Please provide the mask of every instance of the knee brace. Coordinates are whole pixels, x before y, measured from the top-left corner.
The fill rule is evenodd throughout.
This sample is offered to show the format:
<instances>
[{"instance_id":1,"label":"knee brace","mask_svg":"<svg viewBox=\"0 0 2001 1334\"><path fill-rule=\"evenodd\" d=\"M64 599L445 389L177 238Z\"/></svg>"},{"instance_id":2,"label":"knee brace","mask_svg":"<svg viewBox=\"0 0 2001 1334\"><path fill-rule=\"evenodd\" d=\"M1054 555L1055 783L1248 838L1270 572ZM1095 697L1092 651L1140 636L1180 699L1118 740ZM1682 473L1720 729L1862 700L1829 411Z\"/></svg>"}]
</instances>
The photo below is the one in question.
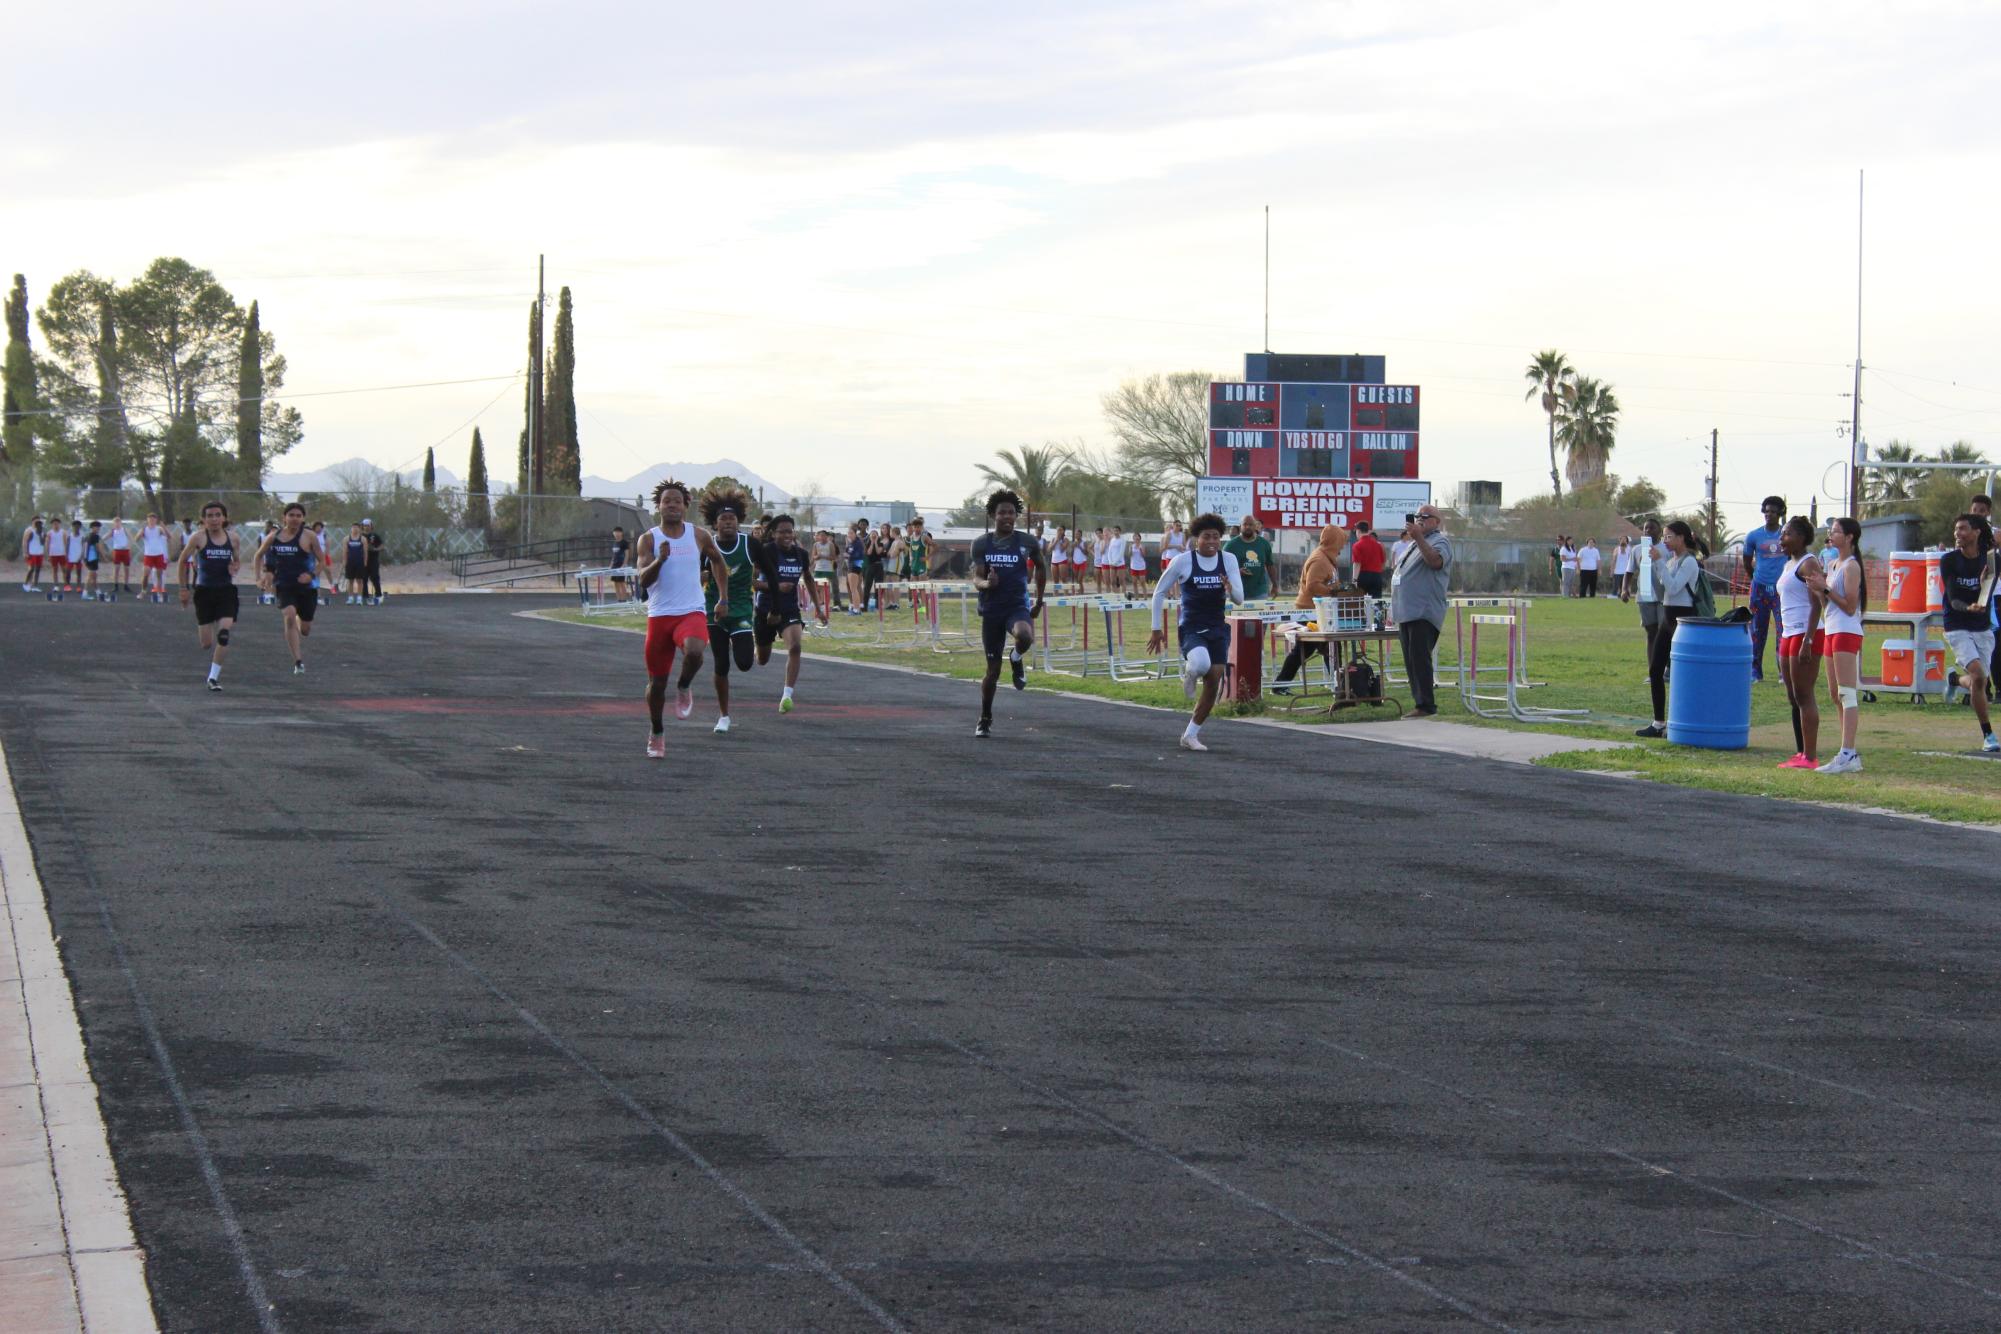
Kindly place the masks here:
<instances>
[{"instance_id":1,"label":"knee brace","mask_svg":"<svg viewBox=\"0 0 2001 1334\"><path fill-rule=\"evenodd\" d=\"M219 628L216 633L216 641L218 645L226 647L230 642L231 632L230 628Z\"/></svg>"},{"instance_id":2,"label":"knee brace","mask_svg":"<svg viewBox=\"0 0 2001 1334\"><path fill-rule=\"evenodd\" d=\"M1193 673L1198 676L1205 676L1211 668L1211 662L1209 653L1206 647L1196 646L1190 650L1187 656L1188 663Z\"/></svg>"},{"instance_id":3,"label":"knee brace","mask_svg":"<svg viewBox=\"0 0 2001 1334\"><path fill-rule=\"evenodd\" d=\"M1839 686L1837 691L1843 710L1851 710L1857 708L1859 704L1859 691L1856 686Z\"/></svg>"}]
</instances>

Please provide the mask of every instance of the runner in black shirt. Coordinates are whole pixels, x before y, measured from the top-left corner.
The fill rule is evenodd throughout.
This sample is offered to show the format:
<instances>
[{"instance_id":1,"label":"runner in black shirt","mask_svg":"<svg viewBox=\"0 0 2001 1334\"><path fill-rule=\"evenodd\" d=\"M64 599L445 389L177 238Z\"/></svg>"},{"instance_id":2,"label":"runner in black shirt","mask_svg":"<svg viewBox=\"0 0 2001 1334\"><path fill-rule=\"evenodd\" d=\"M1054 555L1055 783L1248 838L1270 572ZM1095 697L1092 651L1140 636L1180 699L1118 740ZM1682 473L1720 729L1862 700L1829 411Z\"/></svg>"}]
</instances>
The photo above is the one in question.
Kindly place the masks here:
<instances>
[{"instance_id":1,"label":"runner in black shirt","mask_svg":"<svg viewBox=\"0 0 2001 1334\"><path fill-rule=\"evenodd\" d=\"M613 570L622 570L628 567L631 553L631 545L622 526L615 526L612 532L612 540L609 564ZM623 576L613 575L611 581L621 600L626 600L631 596L627 581Z\"/></svg>"},{"instance_id":2,"label":"runner in black shirt","mask_svg":"<svg viewBox=\"0 0 2001 1334\"><path fill-rule=\"evenodd\" d=\"M1943 618L1946 643L1957 660L1957 685L1965 689L1982 733L1982 751L2001 754L2001 742L1993 733L1986 694L1988 662L1995 650L1995 635L1990 623L1990 605L1996 587L1996 562L1988 523L1976 514L1963 513L1954 522L1955 549L1941 555L1940 569L1947 606Z\"/></svg>"},{"instance_id":3,"label":"runner in black shirt","mask_svg":"<svg viewBox=\"0 0 2001 1334\"><path fill-rule=\"evenodd\" d=\"M184 607L192 601L198 622L198 640L204 650L213 650L207 677L207 688L213 692L221 692L220 675L239 608L234 579L240 564L236 535L229 531L227 510L220 502L211 502L202 509L203 528L187 537L179 563L180 600Z\"/></svg>"},{"instance_id":4,"label":"runner in black shirt","mask_svg":"<svg viewBox=\"0 0 2001 1334\"><path fill-rule=\"evenodd\" d=\"M1036 538L1015 528L1024 507L1018 494L1005 488L990 495L986 507L993 529L974 541L971 554L972 582L978 590L986 668L982 683L981 712L974 735L983 738L990 735L993 705L1004 647L1011 636L1014 646L1009 654L1014 688L1020 691L1026 687L1026 653L1033 645L1033 621L1040 610L1046 587L1047 573ZM1036 593L1031 604L1027 590L1032 569Z\"/></svg>"},{"instance_id":5,"label":"runner in black shirt","mask_svg":"<svg viewBox=\"0 0 2001 1334\"><path fill-rule=\"evenodd\" d=\"M807 550L796 542L794 519L788 515L772 516L765 528L767 540L762 547L762 567L767 589L758 599L754 629L757 663L768 663L774 642L782 635L788 650L785 684L779 708L782 714L793 711L794 693L801 663L804 619L802 608L811 607L818 612L817 591Z\"/></svg>"}]
</instances>

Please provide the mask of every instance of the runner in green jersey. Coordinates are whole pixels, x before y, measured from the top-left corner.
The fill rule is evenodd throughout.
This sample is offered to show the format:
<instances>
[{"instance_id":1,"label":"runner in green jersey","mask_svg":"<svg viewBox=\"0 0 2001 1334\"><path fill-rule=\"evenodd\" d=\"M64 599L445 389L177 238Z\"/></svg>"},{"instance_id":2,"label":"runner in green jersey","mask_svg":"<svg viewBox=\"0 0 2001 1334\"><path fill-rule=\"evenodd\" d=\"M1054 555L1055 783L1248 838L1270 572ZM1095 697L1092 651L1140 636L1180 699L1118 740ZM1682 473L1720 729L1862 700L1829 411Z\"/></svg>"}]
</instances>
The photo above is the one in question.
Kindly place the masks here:
<instances>
[{"instance_id":1,"label":"runner in green jersey","mask_svg":"<svg viewBox=\"0 0 2001 1334\"><path fill-rule=\"evenodd\" d=\"M715 687L720 716L714 732L726 735L731 729L729 675L733 661L738 671L748 671L755 661L753 579L764 558L760 542L740 529L749 504L748 496L739 490L728 488L705 493L700 506L704 520L710 527L728 572L728 614L719 620L716 615L718 596L712 577L704 567L704 586Z\"/></svg>"}]
</instances>

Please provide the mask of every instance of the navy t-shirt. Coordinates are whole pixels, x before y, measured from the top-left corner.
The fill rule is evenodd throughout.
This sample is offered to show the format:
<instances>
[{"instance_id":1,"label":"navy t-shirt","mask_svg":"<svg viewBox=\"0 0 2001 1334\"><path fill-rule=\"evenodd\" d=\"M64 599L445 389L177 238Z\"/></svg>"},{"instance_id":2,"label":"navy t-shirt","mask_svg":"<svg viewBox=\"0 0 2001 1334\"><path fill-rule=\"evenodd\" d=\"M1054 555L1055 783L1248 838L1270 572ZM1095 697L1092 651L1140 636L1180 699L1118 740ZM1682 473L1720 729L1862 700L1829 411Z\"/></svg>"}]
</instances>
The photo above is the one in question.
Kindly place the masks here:
<instances>
[{"instance_id":1,"label":"navy t-shirt","mask_svg":"<svg viewBox=\"0 0 2001 1334\"><path fill-rule=\"evenodd\" d=\"M1035 537L1016 529L1004 538L992 533L984 534L975 540L971 554L974 565L985 564L992 577L992 587L979 593L979 609L983 617L1027 610L1029 581L1038 556L1039 548Z\"/></svg>"},{"instance_id":2,"label":"navy t-shirt","mask_svg":"<svg viewBox=\"0 0 2001 1334\"><path fill-rule=\"evenodd\" d=\"M1955 549L1942 554L1940 565L1947 604L1943 619L1944 629L1982 632L1990 627L1988 611L1958 611L1951 606L1954 601L1970 604L1980 599L1980 585L1987 566L1986 558L1980 556L1968 557Z\"/></svg>"}]
</instances>

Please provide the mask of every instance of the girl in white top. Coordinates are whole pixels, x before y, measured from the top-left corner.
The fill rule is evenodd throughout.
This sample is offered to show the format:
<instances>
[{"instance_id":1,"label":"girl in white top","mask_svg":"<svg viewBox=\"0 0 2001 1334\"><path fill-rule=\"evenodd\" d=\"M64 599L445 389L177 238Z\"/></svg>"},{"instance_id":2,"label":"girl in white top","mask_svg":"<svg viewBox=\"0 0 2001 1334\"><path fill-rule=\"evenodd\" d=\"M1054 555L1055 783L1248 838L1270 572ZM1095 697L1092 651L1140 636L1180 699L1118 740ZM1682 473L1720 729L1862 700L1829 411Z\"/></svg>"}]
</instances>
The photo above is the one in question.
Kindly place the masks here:
<instances>
[{"instance_id":1,"label":"girl in white top","mask_svg":"<svg viewBox=\"0 0 2001 1334\"><path fill-rule=\"evenodd\" d=\"M1633 553L1630 538L1622 537L1616 547L1613 557L1614 590L1622 602L1628 600L1630 593L1629 585L1633 569Z\"/></svg>"},{"instance_id":2,"label":"girl in white top","mask_svg":"<svg viewBox=\"0 0 2001 1334\"><path fill-rule=\"evenodd\" d=\"M1136 533L1129 541L1129 554L1127 565L1130 575L1130 593L1135 596L1144 596L1147 591L1148 558L1143 540Z\"/></svg>"},{"instance_id":3,"label":"girl in white top","mask_svg":"<svg viewBox=\"0 0 2001 1334\"><path fill-rule=\"evenodd\" d=\"M1566 540L1560 546L1560 557L1562 592L1565 597L1577 596L1578 586L1579 556L1573 544Z\"/></svg>"},{"instance_id":4,"label":"girl in white top","mask_svg":"<svg viewBox=\"0 0 2001 1334\"><path fill-rule=\"evenodd\" d=\"M1049 545L1050 583L1052 591L1060 591L1067 578L1069 555L1068 535L1067 528L1058 526Z\"/></svg>"},{"instance_id":5,"label":"girl in white top","mask_svg":"<svg viewBox=\"0 0 2001 1334\"><path fill-rule=\"evenodd\" d=\"M1779 670L1788 695L1796 741L1796 753L1778 767L1789 769L1818 768L1818 723L1817 690L1822 634L1817 625L1822 599L1803 576L1818 569L1818 559L1809 553L1813 538L1812 524L1802 516L1795 516L1782 528L1780 543L1787 560L1776 583L1780 615Z\"/></svg>"},{"instance_id":6,"label":"girl in white top","mask_svg":"<svg viewBox=\"0 0 2001 1334\"><path fill-rule=\"evenodd\" d=\"M1161 559L1164 565L1169 563L1187 547L1187 539L1179 521L1173 521L1164 535L1161 545Z\"/></svg>"},{"instance_id":7,"label":"girl in white top","mask_svg":"<svg viewBox=\"0 0 2001 1334\"><path fill-rule=\"evenodd\" d=\"M1859 551L1860 525L1852 516L1830 520L1827 542L1836 554L1831 569L1823 565L1802 572L1802 578L1824 599L1823 649L1829 660L1829 689L1841 716L1841 746L1836 756L1816 771L1825 774L1860 772L1863 766L1857 748L1859 721L1859 657L1863 642L1866 584Z\"/></svg>"}]
</instances>

